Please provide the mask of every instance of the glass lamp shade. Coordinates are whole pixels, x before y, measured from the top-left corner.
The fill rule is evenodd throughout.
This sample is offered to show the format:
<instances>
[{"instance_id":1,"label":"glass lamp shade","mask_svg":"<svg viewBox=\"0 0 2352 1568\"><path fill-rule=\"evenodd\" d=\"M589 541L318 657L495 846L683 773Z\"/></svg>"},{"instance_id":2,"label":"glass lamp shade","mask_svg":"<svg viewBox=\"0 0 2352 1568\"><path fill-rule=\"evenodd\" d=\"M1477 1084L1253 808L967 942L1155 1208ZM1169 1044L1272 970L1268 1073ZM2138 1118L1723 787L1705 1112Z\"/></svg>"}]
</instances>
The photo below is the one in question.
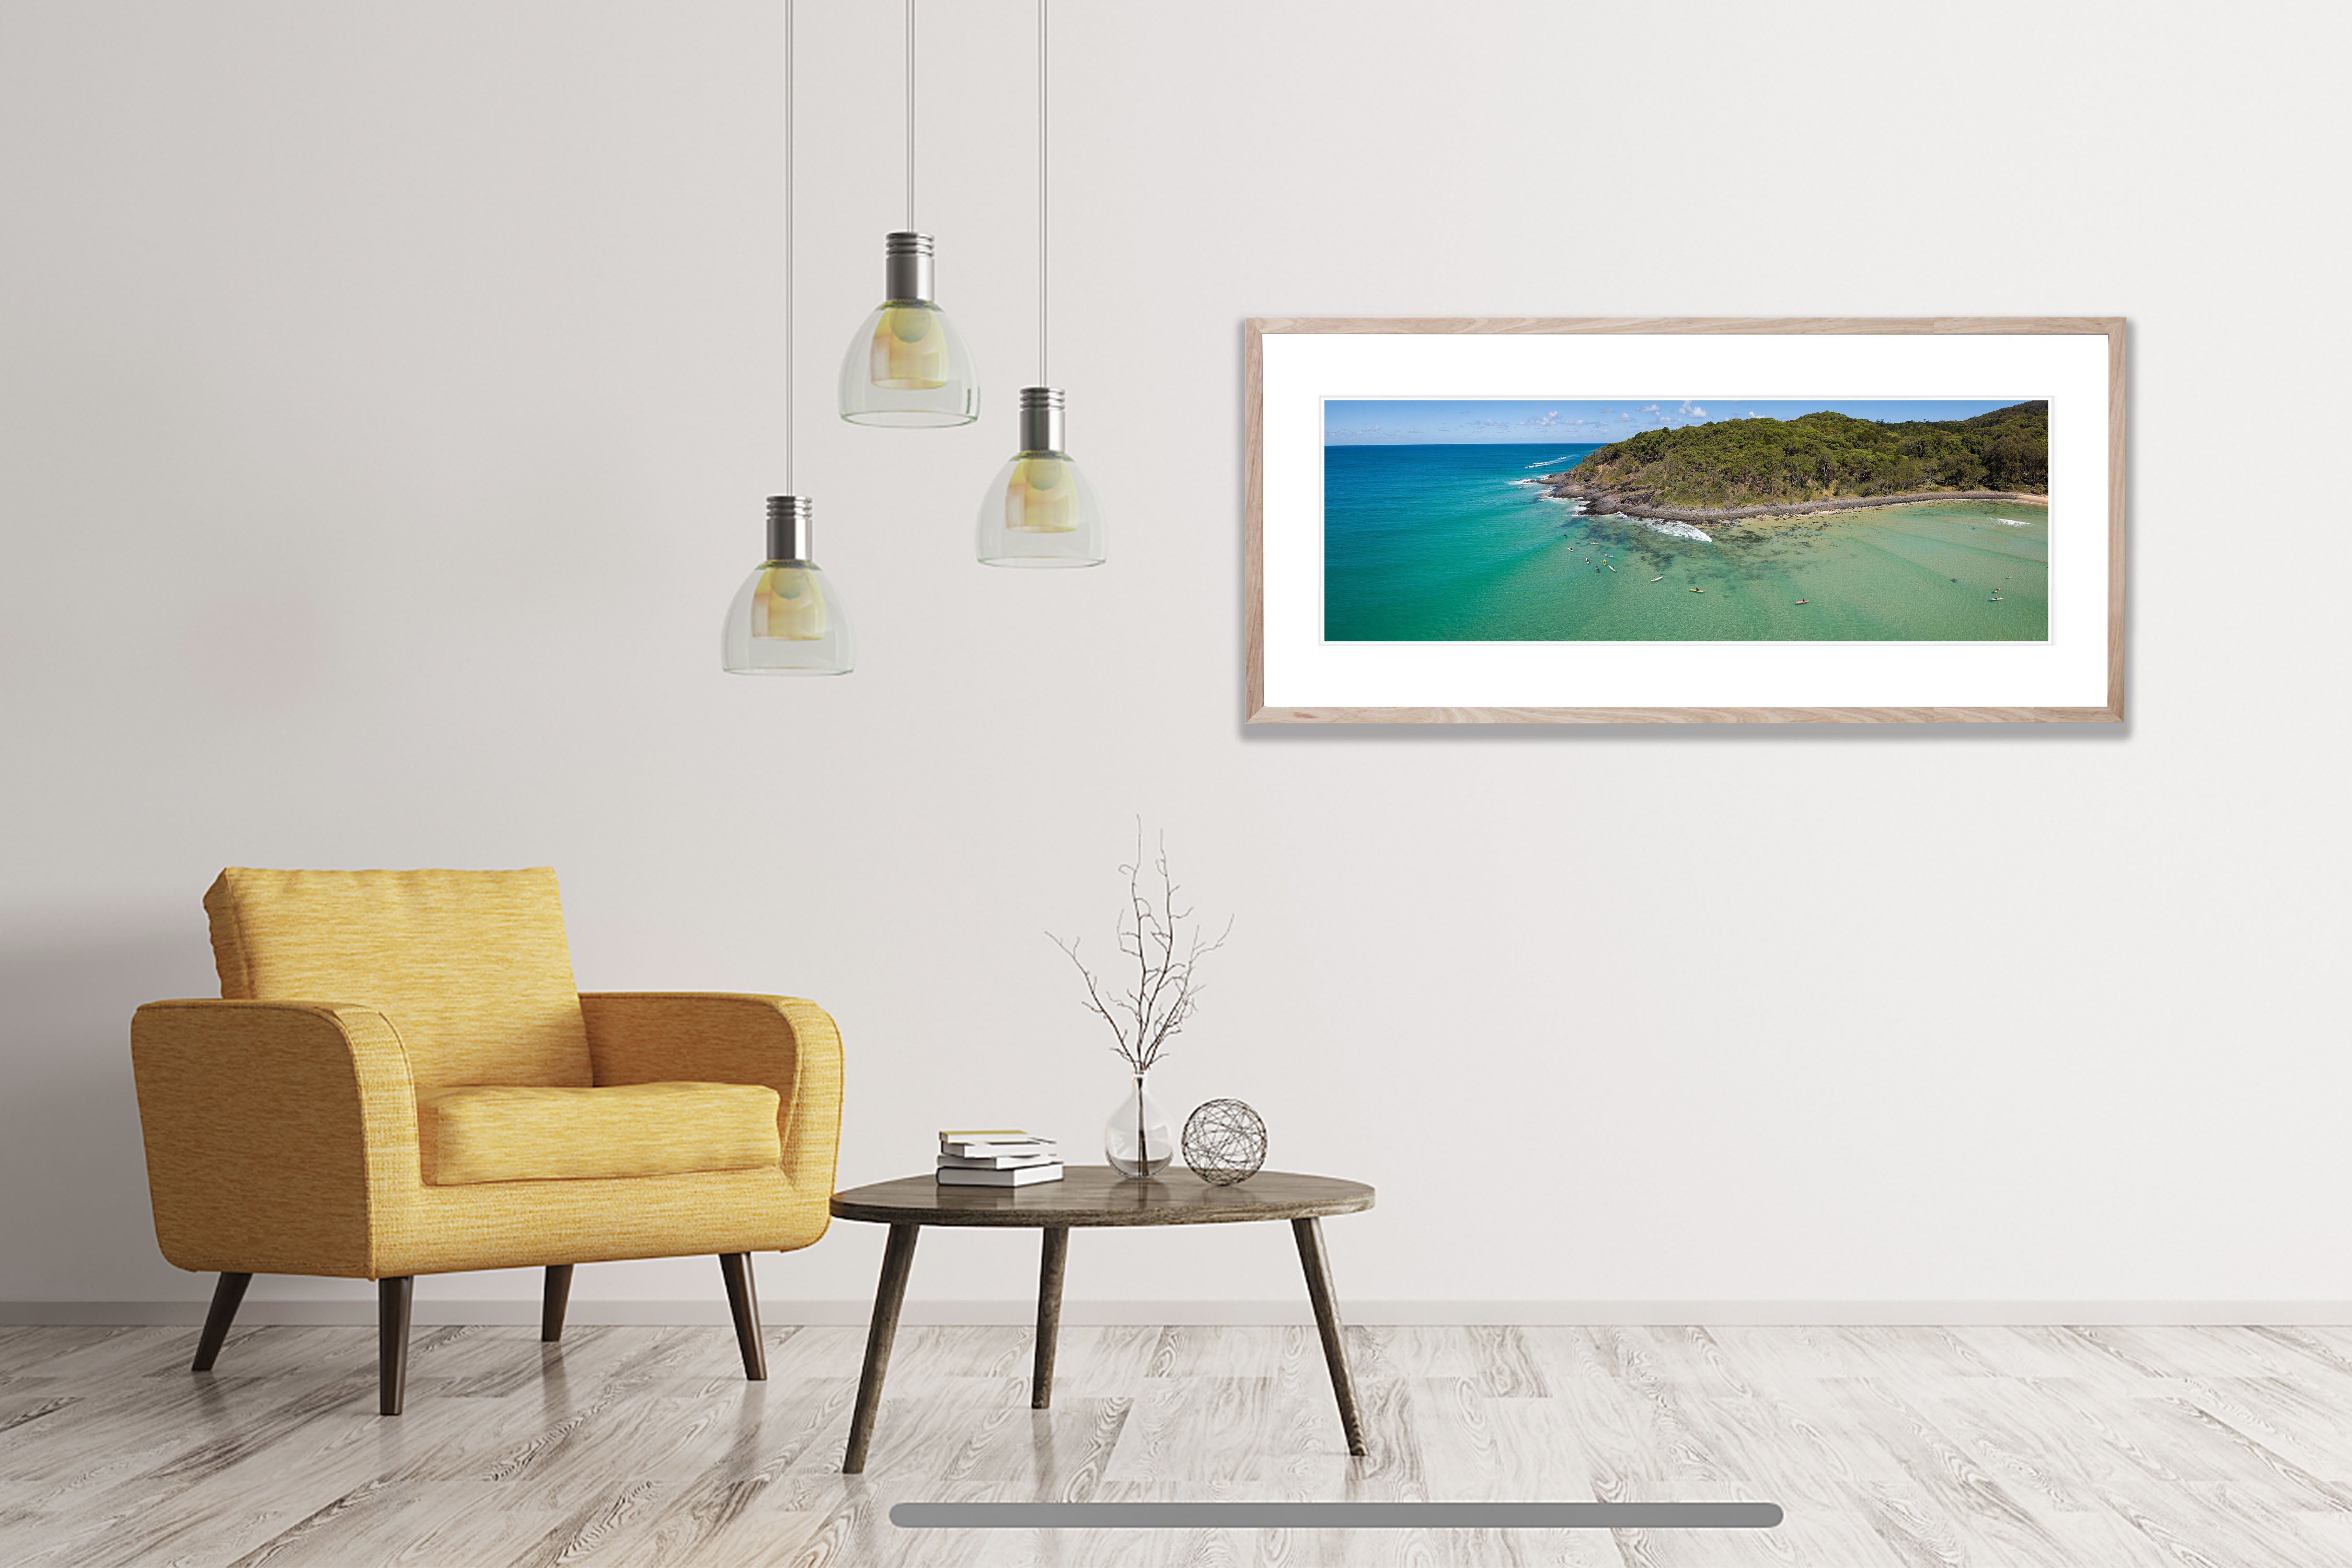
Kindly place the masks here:
<instances>
[{"instance_id":1,"label":"glass lamp shade","mask_svg":"<svg viewBox=\"0 0 2352 1568\"><path fill-rule=\"evenodd\" d=\"M850 623L838 592L820 569L806 561L769 560L755 569L739 590L728 611L723 635L722 668L733 674L836 675L849 673L854 664L854 641Z\"/></svg>"},{"instance_id":2,"label":"glass lamp shade","mask_svg":"<svg viewBox=\"0 0 2352 1568\"><path fill-rule=\"evenodd\" d=\"M971 357L950 319L932 299L933 239L917 231L896 231L886 237L885 302L874 310L853 336L844 359L839 382L839 410L844 419L858 424L905 427L944 426L970 423L979 416L979 384Z\"/></svg>"},{"instance_id":3,"label":"glass lamp shade","mask_svg":"<svg viewBox=\"0 0 2352 1568\"><path fill-rule=\"evenodd\" d=\"M976 552L982 563L1003 566L1092 566L1106 559L1101 509L1085 475L1064 449L1065 395L1061 389L1034 386L1020 389L1020 451L1000 472L982 499L978 521Z\"/></svg>"},{"instance_id":4,"label":"glass lamp shade","mask_svg":"<svg viewBox=\"0 0 2352 1568\"><path fill-rule=\"evenodd\" d=\"M999 473L982 500L978 521L977 553L982 563L998 566L1070 567L1098 565L1105 558L1103 520L1098 501L1082 469L1066 454L1056 451L1025 451L1013 457Z\"/></svg>"},{"instance_id":5,"label":"glass lamp shade","mask_svg":"<svg viewBox=\"0 0 2352 1568\"><path fill-rule=\"evenodd\" d=\"M808 497L787 495L768 499L768 557L747 579L730 604L722 633L722 667L728 673L826 675L848 674L854 664L853 631L837 590L812 561L813 505Z\"/></svg>"},{"instance_id":6,"label":"glass lamp shade","mask_svg":"<svg viewBox=\"0 0 2352 1568\"><path fill-rule=\"evenodd\" d=\"M971 357L951 321L937 304L927 300L892 300L878 307L855 334L844 360L839 381L839 406L843 418L856 424L906 427L934 427L968 424L979 416L978 384Z\"/></svg>"}]
</instances>

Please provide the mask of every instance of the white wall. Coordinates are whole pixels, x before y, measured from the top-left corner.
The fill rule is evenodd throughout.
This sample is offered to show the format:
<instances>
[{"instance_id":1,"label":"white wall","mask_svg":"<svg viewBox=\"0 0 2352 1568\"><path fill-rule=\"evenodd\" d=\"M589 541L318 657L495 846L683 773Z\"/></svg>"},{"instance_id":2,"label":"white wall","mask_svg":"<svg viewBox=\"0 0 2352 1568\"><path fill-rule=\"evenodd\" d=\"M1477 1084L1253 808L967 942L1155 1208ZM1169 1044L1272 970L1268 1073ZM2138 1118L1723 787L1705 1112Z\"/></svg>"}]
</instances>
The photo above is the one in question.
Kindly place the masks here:
<instances>
[{"instance_id":1,"label":"white wall","mask_svg":"<svg viewBox=\"0 0 2352 1568\"><path fill-rule=\"evenodd\" d=\"M896 5L803 0L800 477L863 641L852 679L801 684L720 677L716 627L782 480L777 5L25 3L0 8L0 1301L184 1301L205 1288L160 1260L149 1225L125 1036L138 1001L212 987L199 895L219 865L557 865L582 985L790 990L833 1009L851 1053L844 1184L921 1168L936 1125L1022 1121L1086 1144L1121 1084L1044 930L1105 934L1133 816L1161 824L1202 910L1240 917L1202 1014L1160 1077L1171 1107L1236 1093L1266 1112L1277 1164L1372 1180L1380 1208L1328 1227L1345 1292L1365 1302L2352 1302L2352 1250L2328 1241L2352 1182L2344 1008L2343 446L2340 7L2235 13L2023 4L1613 6L1066 0L1058 7L1056 377L1114 526L1110 565L1077 574L989 572L971 559L971 518L1032 368L1031 7L927 4L921 223L940 235L940 283L988 376L988 416L961 432L875 433L830 415L835 356L879 288L881 233L899 222ZM2126 313L2134 324L2131 725L2089 731L1245 733L1240 723L1240 321L1248 314ZM1297 1266L1281 1228L1083 1238L1069 1290L1094 1302L1293 1300ZM772 1316L869 1291L879 1236L841 1226L815 1250L761 1264ZM936 1237L917 1266L918 1297L1018 1299L1034 1254L1002 1237ZM582 1299L716 1300L707 1259L584 1270ZM515 1272L428 1285L428 1296L527 1296ZM272 1283L277 1295L360 1299L352 1284Z\"/></svg>"}]
</instances>

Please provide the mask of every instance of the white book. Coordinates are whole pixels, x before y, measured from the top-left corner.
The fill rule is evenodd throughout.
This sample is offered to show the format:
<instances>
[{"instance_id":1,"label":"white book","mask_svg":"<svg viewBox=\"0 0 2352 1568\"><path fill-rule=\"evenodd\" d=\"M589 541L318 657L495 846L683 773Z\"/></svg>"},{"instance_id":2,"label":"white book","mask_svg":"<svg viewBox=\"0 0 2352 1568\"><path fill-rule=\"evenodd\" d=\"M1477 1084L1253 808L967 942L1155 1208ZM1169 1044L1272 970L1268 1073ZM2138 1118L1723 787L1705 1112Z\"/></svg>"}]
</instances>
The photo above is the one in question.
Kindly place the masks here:
<instances>
[{"instance_id":1,"label":"white book","mask_svg":"<svg viewBox=\"0 0 2352 1568\"><path fill-rule=\"evenodd\" d=\"M1058 1161L1049 1163L1005 1169L988 1170L955 1167L940 1167L936 1173L938 1184L1013 1187L1064 1179L1063 1165Z\"/></svg>"},{"instance_id":2,"label":"white book","mask_svg":"<svg viewBox=\"0 0 2352 1568\"><path fill-rule=\"evenodd\" d=\"M941 1133L939 1151L943 1153L974 1156L1001 1152L1051 1152L1058 1147L1055 1140L1025 1133L982 1134Z\"/></svg>"},{"instance_id":3,"label":"white book","mask_svg":"<svg viewBox=\"0 0 2352 1568\"><path fill-rule=\"evenodd\" d=\"M1034 1152L1014 1152L1008 1148L1005 1152L973 1155L940 1154L938 1158L939 1168L987 1169L1012 1169L1048 1163L1058 1163L1058 1153L1049 1150Z\"/></svg>"}]
</instances>

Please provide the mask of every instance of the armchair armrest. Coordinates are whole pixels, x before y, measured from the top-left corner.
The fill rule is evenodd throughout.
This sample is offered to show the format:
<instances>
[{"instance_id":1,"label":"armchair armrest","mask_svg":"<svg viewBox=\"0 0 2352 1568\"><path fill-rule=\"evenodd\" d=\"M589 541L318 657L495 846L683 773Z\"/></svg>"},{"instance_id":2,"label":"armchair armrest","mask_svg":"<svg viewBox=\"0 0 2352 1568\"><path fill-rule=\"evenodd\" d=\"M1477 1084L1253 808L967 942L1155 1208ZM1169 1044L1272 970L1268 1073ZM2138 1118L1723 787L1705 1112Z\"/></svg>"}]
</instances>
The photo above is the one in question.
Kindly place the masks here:
<instances>
[{"instance_id":1,"label":"armchair armrest","mask_svg":"<svg viewBox=\"0 0 2352 1568\"><path fill-rule=\"evenodd\" d=\"M131 1021L131 1052L158 1240L165 1258L180 1268L204 1271L290 1273L375 1279L371 1215L417 1183L417 1126L414 1083L405 1051L391 1024L373 1008L332 1003L182 1000L143 1005Z\"/></svg>"},{"instance_id":2,"label":"armchair armrest","mask_svg":"<svg viewBox=\"0 0 2352 1568\"><path fill-rule=\"evenodd\" d=\"M807 1000L769 995L696 993L612 993L581 994L596 1085L682 1080L766 1085L778 1090L782 1173L795 1188L829 1197L834 1191L843 1091L842 1053L837 1027L823 1008Z\"/></svg>"}]
</instances>

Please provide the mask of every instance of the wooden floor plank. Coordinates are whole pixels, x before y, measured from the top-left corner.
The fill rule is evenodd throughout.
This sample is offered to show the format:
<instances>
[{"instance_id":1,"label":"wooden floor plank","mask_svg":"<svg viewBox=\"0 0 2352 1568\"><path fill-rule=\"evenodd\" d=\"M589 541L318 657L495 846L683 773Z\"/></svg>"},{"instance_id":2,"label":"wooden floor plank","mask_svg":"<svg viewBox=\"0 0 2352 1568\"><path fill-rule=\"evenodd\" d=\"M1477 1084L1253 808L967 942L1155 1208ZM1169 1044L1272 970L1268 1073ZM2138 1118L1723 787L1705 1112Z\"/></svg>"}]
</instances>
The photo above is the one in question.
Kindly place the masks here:
<instances>
[{"instance_id":1,"label":"wooden floor plank","mask_svg":"<svg viewBox=\"0 0 2352 1568\"><path fill-rule=\"evenodd\" d=\"M839 1473L863 1333L853 1327L770 1331L768 1382L746 1383L727 1329L580 1326L551 1346L527 1327L436 1327L416 1332L406 1415L375 1415L373 1333L346 1328L252 1327L234 1333L215 1373L191 1373L185 1329L13 1329L0 1335L0 1562L34 1568L396 1563L1044 1568L1458 1564L1465 1568L1843 1568L1846 1564L2082 1568L2352 1563L2352 1333L2297 1328L1360 1328L1348 1331L1371 1453L1347 1456L1315 1335L1301 1327L1074 1327L1064 1333L1053 1408L1029 1408L1030 1331L1015 1327L903 1330L866 1475ZM1776 1500L1788 1513L1775 1531L904 1531L887 1522L894 1501L1046 1500Z\"/></svg>"}]
</instances>

